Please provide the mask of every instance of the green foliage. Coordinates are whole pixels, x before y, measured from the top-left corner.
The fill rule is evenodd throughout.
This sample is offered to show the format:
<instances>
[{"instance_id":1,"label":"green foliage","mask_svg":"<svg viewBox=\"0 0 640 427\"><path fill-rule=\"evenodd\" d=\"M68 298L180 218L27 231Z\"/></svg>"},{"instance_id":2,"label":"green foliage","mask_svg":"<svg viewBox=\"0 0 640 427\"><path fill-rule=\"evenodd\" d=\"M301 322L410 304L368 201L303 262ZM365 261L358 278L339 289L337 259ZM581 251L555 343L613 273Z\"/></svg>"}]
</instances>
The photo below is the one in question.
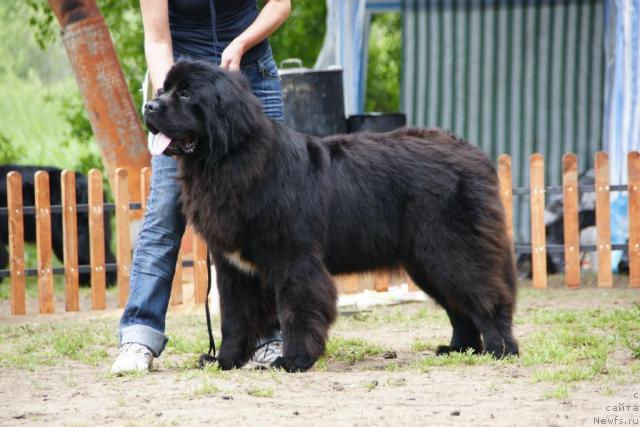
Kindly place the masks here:
<instances>
[{"instance_id":1,"label":"green foliage","mask_svg":"<svg viewBox=\"0 0 640 427\"><path fill-rule=\"evenodd\" d=\"M6 164L15 162L19 159L23 152L23 147L12 144L10 139L2 133L0 133L0 164Z\"/></svg>"},{"instance_id":2,"label":"green foliage","mask_svg":"<svg viewBox=\"0 0 640 427\"><path fill-rule=\"evenodd\" d=\"M395 112L400 111L400 76L402 53L401 17L400 13L386 13L373 16L371 27L369 43L369 56L367 85L365 107L365 111L388 112Z\"/></svg>"},{"instance_id":3,"label":"green foliage","mask_svg":"<svg viewBox=\"0 0 640 427\"><path fill-rule=\"evenodd\" d=\"M139 89L144 76L145 64L143 48L143 34L138 0L96 0L110 30L111 36L135 105L140 105L142 97ZM74 147L72 160L67 158L65 166L86 173L93 168L105 170L95 143L90 124L78 89L48 98L53 102L58 102L61 117L68 126L62 134L62 145L67 148ZM30 29L41 48L49 48L58 42L58 24L48 3L36 0L27 1Z\"/></svg>"},{"instance_id":4,"label":"green foliage","mask_svg":"<svg viewBox=\"0 0 640 427\"><path fill-rule=\"evenodd\" d=\"M279 65L283 59L292 58L300 58L305 66L309 68L313 66L320 51L324 37L326 25L326 2L322 0L293 0L291 14L288 20L269 38L276 61Z\"/></svg>"}]
</instances>

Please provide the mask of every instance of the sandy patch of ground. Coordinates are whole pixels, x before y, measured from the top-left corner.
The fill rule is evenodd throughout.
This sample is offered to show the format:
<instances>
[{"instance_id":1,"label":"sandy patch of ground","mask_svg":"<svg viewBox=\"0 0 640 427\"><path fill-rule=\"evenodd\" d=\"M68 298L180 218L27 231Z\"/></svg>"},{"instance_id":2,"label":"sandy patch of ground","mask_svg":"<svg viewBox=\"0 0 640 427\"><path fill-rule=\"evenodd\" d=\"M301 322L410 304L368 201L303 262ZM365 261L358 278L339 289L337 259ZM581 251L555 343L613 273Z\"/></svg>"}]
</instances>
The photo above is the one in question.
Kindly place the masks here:
<instances>
[{"instance_id":1,"label":"sandy patch of ground","mask_svg":"<svg viewBox=\"0 0 640 427\"><path fill-rule=\"evenodd\" d=\"M628 348L613 343L606 362L609 369L587 380L540 380L536 372L549 368L544 360L539 363L454 363L421 368L415 364L422 359L434 360L432 347L448 340L450 331L442 311L430 303L373 309L360 319L342 318L332 332L333 339L362 340L396 352L397 359L387 359L380 353L353 362L336 357L325 361L308 373L297 374L269 371L204 372L191 368L188 361L197 356L197 350L180 350L179 342L197 333L200 340L194 348L205 350L203 317L199 308L174 310L168 319L168 334L176 337L177 344L156 361L156 370L147 376L111 378L106 373L116 352L114 339L104 344L106 354L93 365L55 354L50 366L43 362L30 369L0 363L0 425L236 425L376 426L392 425L557 426L592 425L595 417L621 417L640 420L640 412L613 412L607 409L622 403L640 405L640 363ZM524 348L533 347L537 334L555 326L539 319L556 310L588 317L593 308L606 313L624 309L633 317L640 300L640 291L624 289L602 290L597 289L533 291L525 288L521 293L515 332ZM16 356L21 344L20 330L30 331L45 322L56 324L52 333L65 335L59 329L76 330L80 325L91 333L92 325L116 329L119 311L110 311L103 314L87 313L49 317L31 316L7 323L0 319L7 329L0 329L0 357ZM587 337L610 334L606 329L585 329ZM416 342L427 343L418 349Z\"/></svg>"}]
</instances>

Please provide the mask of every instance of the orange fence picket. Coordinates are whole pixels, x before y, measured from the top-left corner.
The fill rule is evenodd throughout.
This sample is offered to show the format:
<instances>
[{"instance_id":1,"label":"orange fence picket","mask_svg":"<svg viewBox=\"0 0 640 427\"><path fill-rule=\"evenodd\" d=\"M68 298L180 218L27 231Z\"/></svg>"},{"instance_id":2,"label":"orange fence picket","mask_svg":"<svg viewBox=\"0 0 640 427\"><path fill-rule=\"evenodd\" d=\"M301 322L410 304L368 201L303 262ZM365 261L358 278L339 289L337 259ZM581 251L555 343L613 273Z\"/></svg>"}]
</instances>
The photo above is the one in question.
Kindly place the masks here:
<instances>
[{"instance_id":1,"label":"orange fence picket","mask_svg":"<svg viewBox=\"0 0 640 427\"><path fill-rule=\"evenodd\" d=\"M129 192L128 173L125 168L117 168L115 174L115 202L116 232L117 236L116 245L117 273L118 301L118 307L121 308L126 305L129 293L129 285L131 262L130 223L130 211L129 207L130 199Z\"/></svg>"},{"instance_id":2,"label":"orange fence picket","mask_svg":"<svg viewBox=\"0 0 640 427\"><path fill-rule=\"evenodd\" d=\"M144 167L141 171L140 184L141 182L141 204L143 212L146 211L147 201L150 190L151 178L151 167Z\"/></svg>"},{"instance_id":3,"label":"orange fence picket","mask_svg":"<svg viewBox=\"0 0 640 427\"><path fill-rule=\"evenodd\" d=\"M577 288L580 284L580 253L579 230L579 192L577 156L572 153L568 153L563 156L563 222L565 273L565 283L568 288Z\"/></svg>"},{"instance_id":4,"label":"orange fence picket","mask_svg":"<svg viewBox=\"0 0 640 427\"><path fill-rule=\"evenodd\" d=\"M513 241L513 193L511 159L510 155L502 154L498 160L498 173L500 189L500 194L505 213L505 217L509 239Z\"/></svg>"},{"instance_id":5,"label":"orange fence picket","mask_svg":"<svg viewBox=\"0 0 640 427\"><path fill-rule=\"evenodd\" d=\"M175 269L174 277L172 283L170 302L171 305L179 305L183 303L183 282L182 253L181 249L178 254L177 261Z\"/></svg>"},{"instance_id":6,"label":"orange fence picket","mask_svg":"<svg viewBox=\"0 0 640 427\"><path fill-rule=\"evenodd\" d=\"M35 205L37 263L38 279L39 309L41 314L53 313L55 310L52 263L51 213L50 202L49 175L44 171L39 171L34 174L35 188Z\"/></svg>"},{"instance_id":7,"label":"orange fence picket","mask_svg":"<svg viewBox=\"0 0 640 427\"><path fill-rule=\"evenodd\" d=\"M338 280L340 285L341 285L341 289L343 293L355 293L359 291L359 277L356 275L347 275L339 278Z\"/></svg>"},{"instance_id":8,"label":"orange fence picket","mask_svg":"<svg viewBox=\"0 0 640 427\"><path fill-rule=\"evenodd\" d=\"M611 235L610 212L609 162L608 154L604 152L598 152L595 156L595 177L596 211L597 243L598 262L597 277L598 287L611 287L613 283L611 257Z\"/></svg>"},{"instance_id":9,"label":"orange fence picket","mask_svg":"<svg viewBox=\"0 0 640 427\"><path fill-rule=\"evenodd\" d=\"M640 152L632 152L628 154L628 210L629 232L629 243L628 247L629 257L629 286L635 288L640 287Z\"/></svg>"},{"instance_id":10,"label":"orange fence picket","mask_svg":"<svg viewBox=\"0 0 640 427\"><path fill-rule=\"evenodd\" d=\"M89 221L90 247L91 281L92 295L92 309L97 310L106 308L106 282L104 224L103 191L103 181L101 171L93 169L88 173Z\"/></svg>"},{"instance_id":11,"label":"orange fence picket","mask_svg":"<svg viewBox=\"0 0 640 427\"><path fill-rule=\"evenodd\" d=\"M62 208L63 230L63 257L65 273L66 306L66 311L79 311L79 292L78 249L77 214L76 191L76 185L75 172L68 170L64 170L61 175L61 194Z\"/></svg>"},{"instance_id":12,"label":"orange fence picket","mask_svg":"<svg viewBox=\"0 0 640 427\"><path fill-rule=\"evenodd\" d=\"M546 239L546 235L544 218L545 204L544 165L544 160L541 154L535 153L530 158L530 182L531 238L533 287L539 289L546 288L547 284Z\"/></svg>"},{"instance_id":13,"label":"orange fence picket","mask_svg":"<svg viewBox=\"0 0 640 427\"><path fill-rule=\"evenodd\" d=\"M208 274L210 273L207 268L207 253L208 249L206 244L202 238L195 232L193 233L194 243L193 242L194 250L194 298L196 303L204 303L206 300Z\"/></svg>"},{"instance_id":14,"label":"orange fence picket","mask_svg":"<svg viewBox=\"0 0 640 427\"><path fill-rule=\"evenodd\" d=\"M390 275L386 273L376 273L374 276L374 287L375 291L380 292L384 292L388 291L390 283Z\"/></svg>"},{"instance_id":15,"label":"orange fence picket","mask_svg":"<svg viewBox=\"0 0 640 427\"><path fill-rule=\"evenodd\" d=\"M26 290L24 248L24 224L23 211L22 180L21 176L18 172L12 171L7 174L7 194L9 249L10 263L10 290L11 314L16 315L21 315L26 314Z\"/></svg>"}]
</instances>

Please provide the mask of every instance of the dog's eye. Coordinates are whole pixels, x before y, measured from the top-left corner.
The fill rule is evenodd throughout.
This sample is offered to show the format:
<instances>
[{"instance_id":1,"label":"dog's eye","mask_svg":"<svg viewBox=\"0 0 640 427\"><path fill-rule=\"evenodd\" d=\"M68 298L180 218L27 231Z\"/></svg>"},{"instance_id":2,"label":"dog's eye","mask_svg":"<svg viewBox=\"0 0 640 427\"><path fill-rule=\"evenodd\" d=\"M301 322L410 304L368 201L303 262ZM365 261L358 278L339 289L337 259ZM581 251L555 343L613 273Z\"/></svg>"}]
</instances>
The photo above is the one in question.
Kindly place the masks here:
<instances>
[{"instance_id":1,"label":"dog's eye","mask_svg":"<svg viewBox=\"0 0 640 427\"><path fill-rule=\"evenodd\" d=\"M189 92L185 90L182 90L177 93L180 99L188 100L190 98L190 94Z\"/></svg>"}]
</instances>

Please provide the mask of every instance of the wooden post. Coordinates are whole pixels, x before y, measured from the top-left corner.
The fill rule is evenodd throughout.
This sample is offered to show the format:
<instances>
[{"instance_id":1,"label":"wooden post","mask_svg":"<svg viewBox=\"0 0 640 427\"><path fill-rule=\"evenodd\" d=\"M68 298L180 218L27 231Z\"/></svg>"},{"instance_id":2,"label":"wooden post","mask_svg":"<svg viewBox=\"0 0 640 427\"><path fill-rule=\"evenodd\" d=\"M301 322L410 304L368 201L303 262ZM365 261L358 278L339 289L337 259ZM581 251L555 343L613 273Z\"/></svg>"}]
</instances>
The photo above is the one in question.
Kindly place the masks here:
<instances>
[{"instance_id":1,"label":"wooden post","mask_svg":"<svg viewBox=\"0 0 640 427\"><path fill-rule=\"evenodd\" d=\"M141 175L140 179L141 187L140 195L141 193L141 198L142 212L146 211L147 201L150 189L151 177L151 167L143 167L140 173Z\"/></svg>"},{"instance_id":2,"label":"wooden post","mask_svg":"<svg viewBox=\"0 0 640 427\"><path fill-rule=\"evenodd\" d=\"M26 314L25 294L25 272L24 249L24 224L23 211L22 182L21 175L15 171L7 173L7 197L8 219L9 251L10 256L11 306L11 313L14 315L22 315Z\"/></svg>"},{"instance_id":3,"label":"wooden post","mask_svg":"<svg viewBox=\"0 0 640 427\"><path fill-rule=\"evenodd\" d=\"M635 288L640 287L640 153L636 151L628 153L628 209L629 231L629 244L628 248L629 256L629 286Z\"/></svg>"},{"instance_id":4,"label":"wooden post","mask_svg":"<svg viewBox=\"0 0 640 427\"><path fill-rule=\"evenodd\" d=\"M97 310L106 309L106 287L104 227L103 198L103 184L102 175L100 171L96 169L91 169L88 175L89 219L90 247L91 280L92 296L92 309Z\"/></svg>"},{"instance_id":5,"label":"wooden post","mask_svg":"<svg viewBox=\"0 0 640 427\"><path fill-rule=\"evenodd\" d=\"M388 291L389 287L390 279L390 275L387 273L385 273L380 272L375 274L374 279L374 287L375 291L380 292L384 292Z\"/></svg>"},{"instance_id":6,"label":"wooden post","mask_svg":"<svg viewBox=\"0 0 640 427\"><path fill-rule=\"evenodd\" d=\"M207 283L209 271L207 271L207 246L203 239L196 233L193 233L194 239L194 294L195 304L203 303L206 301Z\"/></svg>"},{"instance_id":7,"label":"wooden post","mask_svg":"<svg viewBox=\"0 0 640 427\"><path fill-rule=\"evenodd\" d=\"M503 154L498 158L498 173L500 188L500 194L505 213L505 217L508 236L512 243L513 241L513 200L511 158L509 155Z\"/></svg>"},{"instance_id":8,"label":"wooden post","mask_svg":"<svg viewBox=\"0 0 640 427\"><path fill-rule=\"evenodd\" d=\"M411 278L408 273L405 272L405 276L408 284L408 290L412 292L415 291L419 291L421 290Z\"/></svg>"},{"instance_id":9,"label":"wooden post","mask_svg":"<svg viewBox=\"0 0 640 427\"><path fill-rule=\"evenodd\" d=\"M532 261L533 287L539 289L546 288L547 284L546 240L546 236L544 219L545 201L544 170L544 161L543 156L539 153L534 153L530 158L530 196L532 249Z\"/></svg>"},{"instance_id":10,"label":"wooden post","mask_svg":"<svg viewBox=\"0 0 640 427\"><path fill-rule=\"evenodd\" d=\"M38 280L39 308L41 314L53 313L55 309L53 280L52 265L52 247L51 224L49 177L48 173L43 171L37 171L34 176L35 186L35 207L37 260Z\"/></svg>"},{"instance_id":11,"label":"wooden post","mask_svg":"<svg viewBox=\"0 0 640 427\"><path fill-rule=\"evenodd\" d=\"M608 154L604 152L596 152L595 158L596 225L597 229L598 268L597 277L599 287L612 287L613 282L611 260L611 235L610 212L609 162Z\"/></svg>"},{"instance_id":12,"label":"wooden post","mask_svg":"<svg viewBox=\"0 0 640 427\"><path fill-rule=\"evenodd\" d=\"M75 172L68 170L64 170L61 175L61 192L62 208L63 230L63 258L65 274L66 304L65 302L66 311L79 311L79 294L78 249L77 215L76 192L76 185Z\"/></svg>"},{"instance_id":13,"label":"wooden post","mask_svg":"<svg viewBox=\"0 0 640 427\"><path fill-rule=\"evenodd\" d=\"M131 260L130 227L130 211L129 207L130 199L129 194L128 173L125 168L117 168L115 174L115 199L116 221L116 230L117 238L116 242L117 264L118 307L122 308L126 305L129 293L129 287Z\"/></svg>"},{"instance_id":14,"label":"wooden post","mask_svg":"<svg viewBox=\"0 0 640 427\"><path fill-rule=\"evenodd\" d=\"M577 288L580 284L580 253L579 230L579 194L577 156L572 153L568 153L563 156L563 210L564 242L565 274L565 283L567 288Z\"/></svg>"},{"instance_id":15,"label":"wooden post","mask_svg":"<svg viewBox=\"0 0 640 427\"><path fill-rule=\"evenodd\" d=\"M347 294L352 293L357 293L359 290L359 279L358 275L353 274L349 275L343 276L340 279L340 284L341 282L343 292Z\"/></svg>"},{"instance_id":16,"label":"wooden post","mask_svg":"<svg viewBox=\"0 0 640 427\"><path fill-rule=\"evenodd\" d=\"M182 250L180 250L178 254L176 266L173 280L172 285L170 301L170 305L178 305L183 303L183 279L182 256Z\"/></svg>"}]
</instances>

